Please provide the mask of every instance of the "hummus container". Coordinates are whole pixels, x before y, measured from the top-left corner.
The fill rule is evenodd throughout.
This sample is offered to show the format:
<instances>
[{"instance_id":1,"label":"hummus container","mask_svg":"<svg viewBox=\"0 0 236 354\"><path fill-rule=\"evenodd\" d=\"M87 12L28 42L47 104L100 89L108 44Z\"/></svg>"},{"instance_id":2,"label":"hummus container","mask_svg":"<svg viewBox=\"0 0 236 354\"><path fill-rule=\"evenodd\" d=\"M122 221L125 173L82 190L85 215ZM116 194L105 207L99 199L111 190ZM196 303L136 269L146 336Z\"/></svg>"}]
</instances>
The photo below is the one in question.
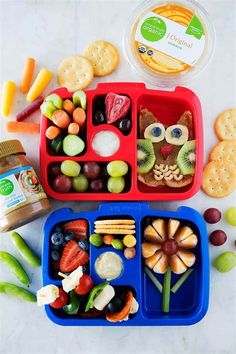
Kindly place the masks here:
<instances>
[{"instance_id":1,"label":"hummus container","mask_svg":"<svg viewBox=\"0 0 236 354\"><path fill-rule=\"evenodd\" d=\"M136 200L181 200L189 198L196 194L201 185L203 165L203 130L201 105L197 95L187 88L181 87L176 87L174 91L160 90L153 90L147 89L143 83L119 82L112 83L103 83L98 85L95 89L86 91L87 100L86 123L86 131L83 138L86 142L86 149L81 155L70 157L70 160L77 161L82 167L85 162L96 162L105 167L110 162L116 160L121 160L127 163L129 167L129 171L125 177L125 188L121 193L97 192L92 192L88 190L85 192L77 192L73 189L66 193L62 193L56 192L53 188L52 177L50 174L50 167L54 164L59 164L69 157L63 154L55 155L50 147L50 142L46 137L45 133L51 122L48 118L42 116L40 150L40 164L42 184L47 194L51 197L58 200L68 201L76 200L80 201L93 200L108 200L113 201ZM143 138L140 133L140 114L143 109L152 113L162 124L166 128L178 124L180 117L186 112L191 112L192 119L191 124L191 136L189 140L194 140L196 145L195 168L191 181L188 185L183 185L176 187L169 187L166 185L158 185L158 187L150 183L144 184L138 177L138 154L137 150L138 140ZM119 129L114 125L110 124L104 124L96 125L93 120L96 110L96 104L97 100L104 102L107 94L111 92L117 94L127 96L131 101L129 115L132 127L128 135L123 135ZM104 156L98 155L94 149L94 141L100 132L114 133L119 138L119 145L115 151L111 156ZM68 92L65 88L59 88L54 91L64 99L72 97L72 93ZM172 167L174 162L167 159L163 160L157 159L159 164L164 164ZM178 151L181 146L174 146L175 153L174 160L175 162ZM166 138L161 142L164 147L168 144ZM153 145L155 149L159 147L154 143ZM156 156L160 155L157 151Z\"/></svg>"},{"instance_id":2,"label":"hummus container","mask_svg":"<svg viewBox=\"0 0 236 354\"><path fill-rule=\"evenodd\" d=\"M93 280L95 285L103 282L96 272L95 263L105 252L113 252L122 259L123 269L119 277L109 281L110 285L115 288L124 287L131 288L139 305L139 311L127 321L113 323L106 320L104 316L96 318L83 318L78 315L69 315L60 310L53 309L50 305L45 306L46 313L49 319L59 325L68 326L167 326L191 325L201 320L207 312L209 299L209 265L208 242L206 225L201 215L193 209L186 207L181 207L174 211L166 211L150 209L147 203L134 203L123 202L119 203L102 203L96 211L75 212L67 208L60 209L52 213L46 221L44 229L42 273L44 286L51 284L61 287L61 279L54 275L50 257L50 237L55 227L72 220L83 219L88 221L90 235L94 233L94 221L104 219L131 219L135 221L136 235L136 256L128 261L124 256L124 252L104 245L98 248L91 244L89 246L89 273ZM192 251L196 257L196 261L193 266L194 270L186 282L176 293L171 295L170 306L170 313L162 313L161 308L162 295L155 287L144 271L144 260L142 256L141 245L144 240L143 235L147 222L158 217L167 220L171 218L180 220L182 226L190 226L198 239L198 244ZM172 285L180 277L172 272ZM156 274L159 281L163 282L163 275Z\"/></svg>"},{"instance_id":3,"label":"hummus container","mask_svg":"<svg viewBox=\"0 0 236 354\"><path fill-rule=\"evenodd\" d=\"M178 84L182 84L191 79L203 69L207 64L212 54L214 48L215 36L214 29L207 12L201 5L194 1L190 0L173 1L169 0L165 1L150 0L144 2L134 10L128 22L124 39L125 49L126 54L131 65L142 77L147 82L153 85L172 88Z\"/></svg>"},{"instance_id":4,"label":"hummus container","mask_svg":"<svg viewBox=\"0 0 236 354\"><path fill-rule=\"evenodd\" d=\"M23 225L42 215L48 211L50 207L49 201L30 162L27 160L25 151L19 140L9 140L0 142L0 232L7 232Z\"/></svg>"}]
</instances>

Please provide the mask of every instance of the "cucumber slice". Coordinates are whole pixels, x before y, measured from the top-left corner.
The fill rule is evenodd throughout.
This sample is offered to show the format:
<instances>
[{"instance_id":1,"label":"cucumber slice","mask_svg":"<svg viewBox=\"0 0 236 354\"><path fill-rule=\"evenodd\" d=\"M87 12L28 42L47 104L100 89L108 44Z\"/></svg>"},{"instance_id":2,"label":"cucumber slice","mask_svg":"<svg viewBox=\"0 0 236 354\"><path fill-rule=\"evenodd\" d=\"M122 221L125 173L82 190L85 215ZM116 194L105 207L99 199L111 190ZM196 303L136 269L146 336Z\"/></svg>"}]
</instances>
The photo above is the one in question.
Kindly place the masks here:
<instances>
[{"instance_id":1,"label":"cucumber slice","mask_svg":"<svg viewBox=\"0 0 236 354\"><path fill-rule=\"evenodd\" d=\"M52 149L54 153L58 155L62 150L63 141L64 137L64 134L60 134L60 135L56 137L56 138L52 140L51 145L51 149Z\"/></svg>"},{"instance_id":2,"label":"cucumber slice","mask_svg":"<svg viewBox=\"0 0 236 354\"><path fill-rule=\"evenodd\" d=\"M78 155L84 150L85 146L85 144L83 140L79 137L78 136L69 134L69 135L66 136L63 141L63 149L64 153L68 156L74 156Z\"/></svg>"},{"instance_id":3,"label":"cucumber slice","mask_svg":"<svg viewBox=\"0 0 236 354\"><path fill-rule=\"evenodd\" d=\"M41 113L45 116L51 120L52 120L52 116L56 109L57 109L52 102L48 102L44 101L40 107Z\"/></svg>"}]
</instances>

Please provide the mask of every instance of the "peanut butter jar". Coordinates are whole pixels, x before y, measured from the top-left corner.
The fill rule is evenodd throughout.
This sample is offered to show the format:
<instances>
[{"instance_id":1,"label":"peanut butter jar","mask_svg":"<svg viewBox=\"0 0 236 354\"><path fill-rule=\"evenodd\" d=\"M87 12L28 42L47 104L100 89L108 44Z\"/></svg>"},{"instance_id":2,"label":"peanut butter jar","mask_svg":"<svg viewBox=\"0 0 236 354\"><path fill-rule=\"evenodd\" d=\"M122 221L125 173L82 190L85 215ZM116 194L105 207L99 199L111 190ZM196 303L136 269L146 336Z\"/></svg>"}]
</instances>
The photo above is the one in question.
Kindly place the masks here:
<instances>
[{"instance_id":1,"label":"peanut butter jar","mask_svg":"<svg viewBox=\"0 0 236 354\"><path fill-rule=\"evenodd\" d=\"M50 203L31 164L26 157L26 153L20 141L18 140L8 140L6 141L0 142L0 232L6 232L12 230L30 222L31 221L44 214L50 209Z\"/></svg>"}]
</instances>

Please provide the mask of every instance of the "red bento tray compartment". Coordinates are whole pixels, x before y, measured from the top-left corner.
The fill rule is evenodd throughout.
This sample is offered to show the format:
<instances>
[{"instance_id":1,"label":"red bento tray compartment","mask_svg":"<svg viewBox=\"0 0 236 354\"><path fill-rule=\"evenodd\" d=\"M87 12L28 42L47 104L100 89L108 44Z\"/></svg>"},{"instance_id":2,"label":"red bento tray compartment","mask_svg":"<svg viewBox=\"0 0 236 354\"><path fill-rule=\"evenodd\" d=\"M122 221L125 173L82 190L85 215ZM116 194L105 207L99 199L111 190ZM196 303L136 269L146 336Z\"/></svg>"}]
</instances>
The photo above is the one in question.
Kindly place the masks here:
<instances>
[{"instance_id":1,"label":"red bento tray compartment","mask_svg":"<svg viewBox=\"0 0 236 354\"><path fill-rule=\"evenodd\" d=\"M119 83L115 82L98 84L96 89L86 91L87 99L87 109L86 143L86 147L85 151L82 155L73 157L53 155L50 151L48 142L45 133L50 123L49 119L42 117L40 146L40 162L41 178L43 186L47 194L54 199L67 201L105 200L115 201L132 200L183 200L192 197L200 188L202 179L203 161L203 130L201 104L195 93L188 89L183 87L178 87L173 91L168 91L147 89L144 83ZM175 124L183 112L187 110L191 111L193 116L194 134L194 138L196 141L196 158L195 173L192 183L182 188L158 187L150 187L143 184L137 179L137 150L138 128L138 117L141 107L149 109L165 125L170 125ZM92 161L107 163L114 160L122 160L128 163L130 170L129 183L121 194L115 194L107 192L98 193L90 192L80 193L76 192L60 193L54 191L50 184L48 173L48 169L51 163L61 162L66 159L70 159L81 163ZM129 135L125 136L115 127L109 124L103 124L97 127L93 123L93 102L99 96L104 96L110 92L125 95L129 97L131 101L131 113L132 129ZM99 131L106 129L114 132L120 137L120 148L113 156L107 157L98 156L92 149L91 145L92 137ZM52 92L56 93L64 99L72 97L72 93L63 88L58 88Z\"/></svg>"}]
</instances>

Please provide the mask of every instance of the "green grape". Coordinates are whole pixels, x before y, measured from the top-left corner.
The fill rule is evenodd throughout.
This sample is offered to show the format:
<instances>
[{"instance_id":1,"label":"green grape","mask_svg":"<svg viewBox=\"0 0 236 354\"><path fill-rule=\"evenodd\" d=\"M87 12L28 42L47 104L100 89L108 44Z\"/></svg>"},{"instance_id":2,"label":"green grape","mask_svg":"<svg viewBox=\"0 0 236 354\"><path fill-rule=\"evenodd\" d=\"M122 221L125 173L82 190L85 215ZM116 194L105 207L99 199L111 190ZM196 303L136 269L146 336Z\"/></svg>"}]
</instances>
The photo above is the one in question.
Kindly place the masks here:
<instances>
[{"instance_id":1,"label":"green grape","mask_svg":"<svg viewBox=\"0 0 236 354\"><path fill-rule=\"evenodd\" d=\"M110 177L108 180L107 185L107 189L108 187L109 192L114 193L121 193L123 190L125 186L125 181L123 177Z\"/></svg>"},{"instance_id":2,"label":"green grape","mask_svg":"<svg viewBox=\"0 0 236 354\"><path fill-rule=\"evenodd\" d=\"M73 188L74 188L76 192L86 192L88 188L89 184L88 180L83 174L79 174L79 176L73 178L72 185L73 183Z\"/></svg>"},{"instance_id":3,"label":"green grape","mask_svg":"<svg viewBox=\"0 0 236 354\"><path fill-rule=\"evenodd\" d=\"M227 272L234 268L236 265L236 254L232 253L234 252L227 251L222 253L215 259L214 264L215 268L220 272Z\"/></svg>"},{"instance_id":4,"label":"green grape","mask_svg":"<svg viewBox=\"0 0 236 354\"><path fill-rule=\"evenodd\" d=\"M81 168L80 164L75 161L69 160L64 160L61 164L61 172L65 175L71 177L75 177L79 175Z\"/></svg>"},{"instance_id":5,"label":"green grape","mask_svg":"<svg viewBox=\"0 0 236 354\"><path fill-rule=\"evenodd\" d=\"M113 177L120 177L126 175L128 171L128 164L126 162L117 160L115 161L111 161L113 162L108 163L107 167L107 171L110 176Z\"/></svg>"},{"instance_id":6,"label":"green grape","mask_svg":"<svg viewBox=\"0 0 236 354\"><path fill-rule=\"evenodd\" d=\"M233 226L236 226L236 207L230 207L226 212L225 216L228 223Z\"/></svg>"}]
</instances>

